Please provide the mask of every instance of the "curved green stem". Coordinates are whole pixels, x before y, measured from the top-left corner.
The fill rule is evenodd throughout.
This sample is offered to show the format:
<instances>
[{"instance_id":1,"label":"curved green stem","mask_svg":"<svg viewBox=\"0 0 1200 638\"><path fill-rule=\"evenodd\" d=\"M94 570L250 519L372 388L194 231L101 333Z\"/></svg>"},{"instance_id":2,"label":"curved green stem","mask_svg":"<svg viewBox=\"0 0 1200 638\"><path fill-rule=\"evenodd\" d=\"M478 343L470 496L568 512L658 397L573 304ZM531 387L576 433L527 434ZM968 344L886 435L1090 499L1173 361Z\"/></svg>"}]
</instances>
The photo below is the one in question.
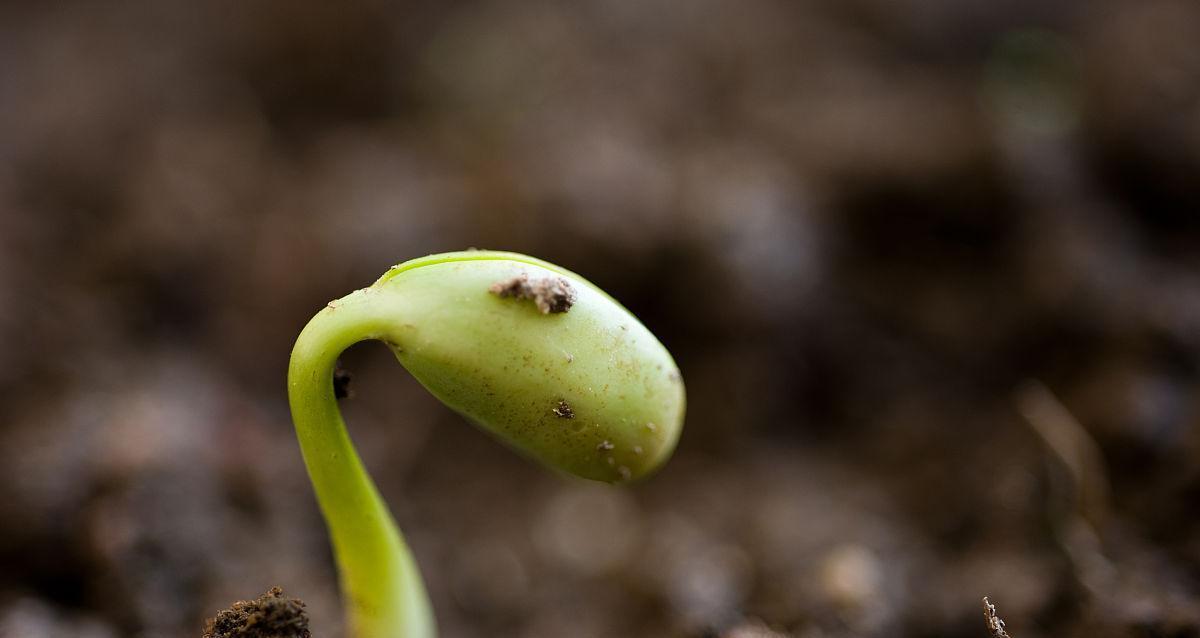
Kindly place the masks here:
<instances>
[{"instance_id":1,"label":"curved green stem","mask_svg":"<svg viewBox=\"0 0 1200 638\"><path fill-rule=\"evenodd\" d=\"M332 380L336 360L345 349L361 340L378 339L386 341L397 317L405 316L398 299L365 288L327 306L309 322L296 342L290 362L288 380L289 404L303 455L320 507L329 528L345 597L350 634L359 638L426 638L436 636L434 617L418 568L387 507L365 469L349 437L334 394Z\"/></svg>"}]
</instances>

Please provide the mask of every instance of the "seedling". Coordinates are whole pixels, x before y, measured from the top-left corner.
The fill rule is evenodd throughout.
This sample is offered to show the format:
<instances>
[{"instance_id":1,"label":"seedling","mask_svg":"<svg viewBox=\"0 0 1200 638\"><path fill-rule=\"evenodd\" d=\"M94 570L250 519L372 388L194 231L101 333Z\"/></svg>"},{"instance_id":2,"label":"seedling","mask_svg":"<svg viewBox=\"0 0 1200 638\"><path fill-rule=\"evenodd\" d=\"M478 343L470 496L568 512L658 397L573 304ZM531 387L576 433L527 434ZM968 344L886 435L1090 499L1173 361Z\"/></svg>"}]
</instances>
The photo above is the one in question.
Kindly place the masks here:
<instances>
[{"instance_id":1,"label":"seedling","mask_svg":"<svg viewBox=\"0 0 1200 638\"><path fill-rule=\"evenodd\" d=\"M350 441L337 404L333 378L338 356L353 343L373 339L387 343L401 364L437 399L520 452L548 466L584 478L619 484L646 476L670 457L681 431L685 400L682 378L667 350L633 315L589 281L552 264L516 253L472 251L434 255L394 266L372 285L328 304L305 327L294 346L289 369L289 401L303 456L332 540L352 634L358 638L427 638L437 634L431 608L416 562Z\"/></svg>"}]
</instances>

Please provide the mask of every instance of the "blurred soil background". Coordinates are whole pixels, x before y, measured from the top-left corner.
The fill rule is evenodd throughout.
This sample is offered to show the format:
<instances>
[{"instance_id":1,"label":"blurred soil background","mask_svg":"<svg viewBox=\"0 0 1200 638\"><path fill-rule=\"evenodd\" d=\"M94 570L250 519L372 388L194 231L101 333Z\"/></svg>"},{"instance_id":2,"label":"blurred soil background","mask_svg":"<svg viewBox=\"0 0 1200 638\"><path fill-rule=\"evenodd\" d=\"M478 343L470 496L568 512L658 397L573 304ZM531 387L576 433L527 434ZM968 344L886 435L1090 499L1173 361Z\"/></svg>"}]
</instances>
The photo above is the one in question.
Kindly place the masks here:
<instances>
[{"instance_id":1,"label":"blurred soil background","mask_svg":"<svg viewBox=\"0 0 1200 638\"><path fill-rule=\"evenodd\" d=\"M378 345L357 346L345 356L357 396L344 404L351 431L423 566L446 637L753 636L756 626L799 637L986 637L980 598L988 594L1014 637L1200 636L1200 4L1193 1L695 0L388 2L134 0L127 2L6 2L0 9L0 636L191 637L216 610L279 585L308 604L316 637L344 636L332 558L289 422L283 378L292 341L315 310L409 257L474 246L534 253L585 275L629 306L675 353L689 390L689 416L678 455L655 479L627 491L564 479L517 458L437 404Z\"/></svg>"}]
</instances>

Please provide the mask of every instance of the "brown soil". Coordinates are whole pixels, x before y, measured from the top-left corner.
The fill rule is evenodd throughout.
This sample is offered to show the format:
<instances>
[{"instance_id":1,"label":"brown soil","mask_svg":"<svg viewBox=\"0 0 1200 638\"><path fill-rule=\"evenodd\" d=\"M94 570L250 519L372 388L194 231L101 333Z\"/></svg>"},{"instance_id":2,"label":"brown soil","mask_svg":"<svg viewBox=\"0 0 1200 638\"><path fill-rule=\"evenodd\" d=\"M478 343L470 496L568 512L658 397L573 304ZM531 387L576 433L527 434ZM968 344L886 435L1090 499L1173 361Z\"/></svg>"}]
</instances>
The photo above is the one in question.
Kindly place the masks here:
<instances>
[{"instance_id":1,"label":"brown soil","mask_svg":"<svg viewBox=\"0 0 1200 638\"><path fill-rule=\"evenodd\" d=\"M618 299L669 347L687 388L687 422L674 457L652 479L626 489L594 488L533 467L453 416L374 343L344 353L358 396L345 406L349 431L426 572L439 623L453 636L716 637L756 619L780 634L829 638L985 638L978 601L988 594L1016 638L1178 638L1200 636L1200 187L1198 3L1193 0L1009 2L714 0L568 3L526 0L472 2L72 0L0 4L0 264L0 636L194 636L216 608L277 582L305 600L314 632L334 638L345 630L333 558L290 423L283 375L296 335L318 309L408 258L469 245L524 251L581 273ZM518 281L506 303L533 314L538 292ZM587 428L587 414L559 420L552 396L541 409L561 427Z\"/></svg>"},{"instance_id":2,"label":"brown soil","mask_svg":"<svg viewBox=\"0 0 1200 638\"><path fill-rule=\"evenodd\" d=\"M284 597L281 587L274 587L255 600L235 602L229 609L223 610L207 622L203 638L310 638L309 623L304 603L298 599Z\"/></svg>"},{"instance_id":3,"label":"brown soil","mask_svg":"<svg viewBox=\"0 0 1200 638\"><path fill-rule=\"evenodd\" d=\"M530 280L525 274L508 280L495 283L489 288L489 292L504 297L512 297L532 300L542 314L565 313L575 304L577 294L568 280L558 277L549 277Z\"/></svg>"}]
</instances>

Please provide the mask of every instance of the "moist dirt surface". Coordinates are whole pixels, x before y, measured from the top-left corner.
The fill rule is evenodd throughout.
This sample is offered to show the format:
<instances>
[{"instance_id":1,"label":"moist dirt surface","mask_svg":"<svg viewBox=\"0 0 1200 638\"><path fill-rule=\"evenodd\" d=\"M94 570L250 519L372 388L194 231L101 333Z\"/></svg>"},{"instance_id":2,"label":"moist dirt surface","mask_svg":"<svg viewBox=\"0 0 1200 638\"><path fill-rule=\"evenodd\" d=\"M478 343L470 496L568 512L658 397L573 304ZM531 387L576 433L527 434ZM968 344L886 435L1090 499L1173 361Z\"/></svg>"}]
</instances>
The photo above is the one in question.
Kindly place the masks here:
<instances>
[{"instance_id":1,"label":"moist dirt surface","mask_svg":"<svg viewBox=\"0 0 1200 638\"><path fill-rule=\"evenodd\" d=\"M347 638L332 553L288 415L285 374L296 335L318 310L407 259L473 245L521 251L579 273L621 302L670 349L687 392L687 423L672 460L649 479L620 488L576 482L527 462L441 406L376 342L342 353L357 397L341 404L352 440L422 566L442 635L458 638L796 636L807 638L987 638L979 601L987 595L1012 638L1182 638L1200 635L1200 67L1195 0L936 2L929 0L478 1L474 2L70 0L0 4L0 566L0 636L196 638L213 612L277 584L304 602L315 636ZM499 303L527 312L568 310L570 293L553 279L501 282ZM295 610L288 598L269 597L234 610L231 619ZM538 406L557 427L590 428L587 414L560 421L550 400Z\"/></svg>"}]
</instances>

